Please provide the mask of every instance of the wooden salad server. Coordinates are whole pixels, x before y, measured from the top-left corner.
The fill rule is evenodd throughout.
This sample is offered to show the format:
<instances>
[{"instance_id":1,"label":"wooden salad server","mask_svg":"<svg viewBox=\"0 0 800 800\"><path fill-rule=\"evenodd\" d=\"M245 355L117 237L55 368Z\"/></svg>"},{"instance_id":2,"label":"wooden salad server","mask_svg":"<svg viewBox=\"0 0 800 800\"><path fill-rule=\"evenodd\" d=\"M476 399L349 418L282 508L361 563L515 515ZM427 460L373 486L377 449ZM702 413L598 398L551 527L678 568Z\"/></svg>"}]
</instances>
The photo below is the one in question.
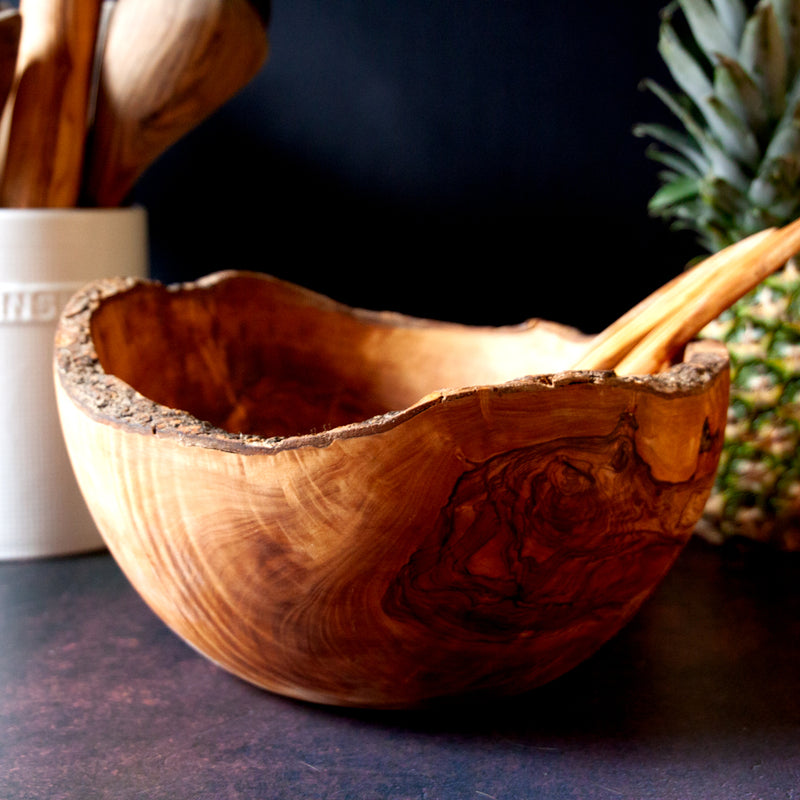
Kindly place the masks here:
<instances>
[{"instance_id":1,"label":"wooden salad server","mask_svg":"<svg viewBox=\"0 0 800 800\"><path fill-rule=\"evenodd\" d=\"M612 369L619 375L655 373L665 365L708 324L738 299L757 287L763 280L782 266L800 250L800 219L780 229L770 228L756 233L716 253L675 278L638 304L593 339L588 349L572 366L576 369Z\"/></svg>"},{"instance_id":2,"label":"wooden salad server","mask_svg":"<svg viewBox=\"0 0 800 800\"><path fill-rule=\"evenodd\" d=\"M257 74L268 52L266 4L242 0L117 0L109 25L101 63L91 144L87 161L82 202L92 206L113 206L122 203L141 173L169 147L244 87Z\"/></svg>"},{"instance_id":3,"label":"wooden salad server","mask_svg":"<svg viewBox=\"0 0 800 800\"><path fill-rule=\"evenodd\" d=\"M80 190L93 64L101 0L20 0L20 12L23 20L15 77L7 103L4 122L6 140L4 160L0 182L0 205L8 207L70 207L76 205Z\"/></svg>"}]
</instances>

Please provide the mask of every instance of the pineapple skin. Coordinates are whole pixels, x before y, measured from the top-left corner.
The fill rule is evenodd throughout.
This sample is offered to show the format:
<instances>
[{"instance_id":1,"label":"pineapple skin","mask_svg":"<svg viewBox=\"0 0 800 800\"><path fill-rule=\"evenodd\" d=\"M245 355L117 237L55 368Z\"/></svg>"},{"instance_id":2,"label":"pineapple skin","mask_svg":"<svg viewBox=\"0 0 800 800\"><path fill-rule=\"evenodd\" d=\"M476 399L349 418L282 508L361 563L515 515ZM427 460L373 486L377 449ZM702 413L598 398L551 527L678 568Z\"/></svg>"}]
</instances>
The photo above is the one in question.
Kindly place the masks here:
<instances>
[{"instance_id":1,"label":"pineapple skin","mask_svg":"<svg viewBox=\"0 0 800 800\"><path fill-rule=\"evenodd\" d=\"M733 537L743 537L789 551L800 550L800 371L800 270L793 260L731 307L705 329L700 336L725 342L731 361L731 391L725 442L714 487L696 532L713 543L720 543Z\"/></svg>"},{"instance_id":2,"label":"pineapple skin","mask_svg":"<svg viewBox=\"0 0 800 800\"><path fill-rule=\"evenodd\" d=\"M785 225L800 215L800 0L675 0L663 10L658 48L679 90L670 92L651 80L644 82L668 107L679 123L674 129L661 125L640 125L634 133L656 140L646 154L664 166L659 176L661 186L648 205L652 214L667 219L675 229L695 231L701 248L712 253L765 227ZM794 259L710 324L700 335L726 343L731 359L731 396L726 438L715 485L696 533L717 544L736 537L764 542L783 550L800 551L800 271Z\"/></svg>"}]
</instances>

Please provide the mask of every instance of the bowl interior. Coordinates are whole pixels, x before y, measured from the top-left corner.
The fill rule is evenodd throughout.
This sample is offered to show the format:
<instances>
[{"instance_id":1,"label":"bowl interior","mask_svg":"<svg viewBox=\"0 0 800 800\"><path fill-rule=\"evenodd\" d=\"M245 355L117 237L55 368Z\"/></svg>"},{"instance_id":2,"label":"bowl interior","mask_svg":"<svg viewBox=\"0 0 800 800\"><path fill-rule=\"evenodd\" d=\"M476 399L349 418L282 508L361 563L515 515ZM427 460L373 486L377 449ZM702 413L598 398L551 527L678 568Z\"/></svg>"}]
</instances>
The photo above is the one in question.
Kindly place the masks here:
<instances>
[{"instance_id":1,"label":"bowl interior","mask_svg":"<svg viewBox=\"0 0 800 800\"><path fill-rule=\"evenodd\" d=\"M392 313L377 313L351 309L314 293L261 274L221 273L187 289L145 282L105 300L91 318L92 335L102 367L150 399L168 407L183 410L226 431L265 436L288 436L325 430L409 407L426 395L439 389L502 383L528 375L563 370L583 349L587 339L572 328L535 320L516 327L486 328L419 320Z\"/></svg>"}]
</instances>

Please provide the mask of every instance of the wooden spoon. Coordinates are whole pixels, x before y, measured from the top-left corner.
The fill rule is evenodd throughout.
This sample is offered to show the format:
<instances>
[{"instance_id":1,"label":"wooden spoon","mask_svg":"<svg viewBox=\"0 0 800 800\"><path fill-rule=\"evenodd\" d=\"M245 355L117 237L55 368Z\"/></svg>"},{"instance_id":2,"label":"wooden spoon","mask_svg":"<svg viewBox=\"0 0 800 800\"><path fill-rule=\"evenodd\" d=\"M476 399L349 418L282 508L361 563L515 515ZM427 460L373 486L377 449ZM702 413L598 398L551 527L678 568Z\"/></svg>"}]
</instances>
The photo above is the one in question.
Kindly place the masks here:
<instances>
[{"instance_id":1,"label":"wooden spoon","mask_svg":"<svg viewBox=\"0 0 800 800\"><path fill-rule=\"evenodd\" d=\"M111 18L101 66L93 130L82 199L86 205L111 206L121 204L142 172L166 149L239 91L260 70L268 51L266 16L248 0L119 0Z\"/></svg>"},{"instance_id":2,"label":"wooden spoon","mask_svg":"<svg viewBox=\"0 0 800 800\"><path fill-rule=\"evenodd\" d=\"M8 140L0 185L0 204L12 207L66 207L75 205L80 191L91 77L101 0L20 0L20 12L23 20L15 77L6 108Z\"/></svg>"}]
</instances>

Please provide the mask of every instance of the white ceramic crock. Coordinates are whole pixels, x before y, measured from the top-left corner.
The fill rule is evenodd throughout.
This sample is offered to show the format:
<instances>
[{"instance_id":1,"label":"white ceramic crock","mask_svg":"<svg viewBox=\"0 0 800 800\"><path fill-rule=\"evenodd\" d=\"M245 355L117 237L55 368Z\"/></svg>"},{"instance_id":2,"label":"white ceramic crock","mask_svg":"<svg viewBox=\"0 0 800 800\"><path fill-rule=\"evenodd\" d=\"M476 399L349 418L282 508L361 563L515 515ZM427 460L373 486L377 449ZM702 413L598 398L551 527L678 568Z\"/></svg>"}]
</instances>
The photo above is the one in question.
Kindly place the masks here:
<instances>
[{"instance_id":1,"label":"white ceramic crock","mask_svg":"<svg viewBox=\"0 0 800 800\"><path fill-rule=\"evenodd\" d=\"M73 292L92 279L111 276L146 276L149 266L146 211L140 207L104 209L0 209L0 556L1 560L67 555L104 547L79 491L66 452L55 403L52 368L54 330L62 308Z\"/></svg>"}]
</instances>

